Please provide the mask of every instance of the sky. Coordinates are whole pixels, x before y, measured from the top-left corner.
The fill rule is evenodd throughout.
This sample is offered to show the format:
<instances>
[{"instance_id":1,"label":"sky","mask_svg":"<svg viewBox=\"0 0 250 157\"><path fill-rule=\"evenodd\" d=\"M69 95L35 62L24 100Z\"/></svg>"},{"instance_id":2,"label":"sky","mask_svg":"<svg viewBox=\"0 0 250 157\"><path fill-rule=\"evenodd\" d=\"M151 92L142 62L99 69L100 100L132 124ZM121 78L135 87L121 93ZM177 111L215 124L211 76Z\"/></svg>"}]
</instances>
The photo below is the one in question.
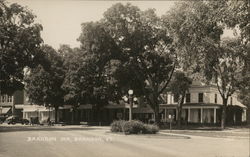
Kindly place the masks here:
<instances>
[{"instance_id":1,"label":"sky","mask_svg":"<svg viewBox=\"0 0 250 157\"><path fill-rule=\"evenodd\" d=\"M114 4L120 2L124 4L128 2L133 5L138 6L141 10L145 10L149 8L155 8L158 16L165 14L169 9L175 5L175 1L117 1L108 1L100 0L102 1L71 0L7 0L7 2L12 3L17 3L23 6L27 6L37 17L35 22L41 23L43 27L41 34L45 44L51 45L53 48L58 49L61 44L67 44L73 47L77 47L81 44L76 40L80 36L81 30L81 24L85 22L96 21L100 20L103 16L103 13ZM224 30L224 37L233 35L231 30Z\"/></svg>"},{"instance_id":2,"label":"sky","mask_svg":"<svg viewBox=\"0 0 250 157\"><path fill-rule=\"evenodd\" d=\"M81 30L81 23L100 20L103 16L103 13L114 4L120 2L124 4L129 2L133 5L138 6L141 10L145 10L149 8L156 8L156 13L160 16L164 14L174 5L175 1L92 1L70 0L7 0L7 2L13 3L17 3L23 6L27 6L37 17L36 22L37 22L43 25L43 30L41 34L45 44L51 45L53 48L58 49L61 44L67 44L72 47L76 47L81 44L76 40L80 36Z\"/></svg>"}]
</instances>

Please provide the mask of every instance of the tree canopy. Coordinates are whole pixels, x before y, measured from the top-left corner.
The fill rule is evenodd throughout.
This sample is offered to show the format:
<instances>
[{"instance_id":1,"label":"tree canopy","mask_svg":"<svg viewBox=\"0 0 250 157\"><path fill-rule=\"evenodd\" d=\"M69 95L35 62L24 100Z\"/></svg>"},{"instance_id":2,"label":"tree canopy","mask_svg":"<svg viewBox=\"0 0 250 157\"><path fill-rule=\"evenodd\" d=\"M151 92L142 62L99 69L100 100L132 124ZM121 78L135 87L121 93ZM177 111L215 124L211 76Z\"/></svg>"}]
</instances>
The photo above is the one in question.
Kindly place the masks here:
<instances>
[{"instance_id":1,"label":"tree canopy","mask_svg":"<svg viewBox=\"0 0 250 157\"><path fill-rule=\"evenodd\" d=\"M2 93L11 93L18 89L23 89L23 83L22 83L24 75L23 71L25 67L34 67L39 59L40 53L39 49L42 39L40 35L40 31L42 30L42 26L34 22L35 18L34 14L26 8L15 3L8 5L4 0L0 0L0 54L1 52L0 59L1 70L0 73L0 84Z\"/></svg>"},{"instance_id":2,"label":"tree canopy","mask_svg":"<svg viewBox=\"0 0 250 157\"><path fill-rule=\"evenodd\" d=\"M208 82L215 82L222 97L223 101L222 124L222 128L224 128L225 113L228 97L232 95L237 88L237 85L241 80L243 76L243 70L246 69L249 59L246 59L247 54L246 43L248 42L247 31L248 27L243 19L241 18L248 19L246 8L249 4L245 1L236 1L238 2L224 1L213 2L205 1L192 1L190 2L179 2L176 7L167 13L164 19L165 24L170 28L170 34L174 37L174 42L178 51L182 52L181 59L183 67L188 67L193 69L193 72L199 72L206 78ZM239 26L240 34L240 38L230 39L222 39L221 37L226 27L227 28L238 28L235 26ZM241 13L244 17L238 17Z\"/></svg>"},{"instance_id":3,"label":"tree canopy","mask_svg":"<svg viewBox=\"0 0 250 157\"><path fill-rule=\"evenodd\" d=\"M42 27L34 22L35 16L27 9L17 4L6 5L4 1L0 1L0 22L1 76L1 89L16 89L22 87L23 73L24 68L31 67L26 79L29 97L37 104L47 103L57 106L65 102L72 105L76 108L79 104L92 104L98 107L106 105L111 101L118 101L127 93L128 89L133 89L135 96L144 97L155 113L156 122L159 123L159 112L160 96L167 87L171 87L173 93L180 98L179 105L183 103L185 95L191 83L184 73L175 72L176 69L192 72L188 74L200 73L209 82L216 83L223 100L222 124L225 117L225 108L228 98L239 88L243 89L244 83L249 77L250 62L249 55L249 4L246 0L242 1L231 1L223 0L214 2L206 1L196 1L180 2L163 16L158 18L154 9L150 9L143 11L129 3L125 4L117 3L105 11L102 19L96 22L87 22L82 24L82 31L78 39L81 44L79 48L71 48L67 45L62 45L57 53L54 49L48 46L39 47L42 41L40 34ZM221 39L225 29L234 29L238 34L236 39ZM174 81L170 81L174 74Z\"/></svg>"},{"instance_id":4,"label":"tree canopy","mask_svg":"<svg viewBox=\"0 0 250 157\"><path fill-rule=\"evenodd\" d=\"M58 107L63 105L64 103L63 97L64 95L64 91L61 87L64 79L63 62L62 58L52 47L45 45L41 47L41 51L42 50L44 55L43 64L40 64L36 67L28 70L27 73L25 77L25 86L27 94L29 98L29 101L36 104L41 105L49 106L50 105L55 108L56 114L56 123L57 121L57 111Z\"/></svg>"},{"instance_id":5,"label":"tree canopy","mask_svg":"<svg viewBox=\"0 0 250 157\"><path fill-rule=\"evenodd\" d=\"M169 91L173 94L175 98L177 98L178 105L177 106L177 113L178 111L177 122L179 128L181 125L182 105L183 106L186 95L189 91L189 89L192 83L192 79L188 77L187 77L185 73L180 71L176 71L173 76L173 78L171 82L170 83L169 87Z\"/></svg>"},{"instance_id":6,"label":"tree canopy","mask_svg":"<svg viewBox=\"0 0 250 157\"><path fill-rule=\"evenodd\" d=\"M107 10L104 14L104 18L95 23L94 22L82 24L82 32L79 38L81 45L81 49L86 52L89 59L93 56L89 65L96 63L90 67L93 67L97 66L95 75L102 76L109 76L109 80L114 80L116 83L115 87L120 87L116 92L122 97L121 95L127 93L127 89L133 89L138 96L146 96L148 102L158 116L159 112L159 104L158 100L160 93L162 93L167 86L170 80L174 70L176 57L174 53L174 49L172 46L172 39L168 36L167 31L163 26L160 18L156 14L154 9L150 9L142 12L138 7L129 4L124 5L120 3L117 3ZM108 65L112 65L113 71L107 75L105 69Z\"/></svg>"}]
</instances>

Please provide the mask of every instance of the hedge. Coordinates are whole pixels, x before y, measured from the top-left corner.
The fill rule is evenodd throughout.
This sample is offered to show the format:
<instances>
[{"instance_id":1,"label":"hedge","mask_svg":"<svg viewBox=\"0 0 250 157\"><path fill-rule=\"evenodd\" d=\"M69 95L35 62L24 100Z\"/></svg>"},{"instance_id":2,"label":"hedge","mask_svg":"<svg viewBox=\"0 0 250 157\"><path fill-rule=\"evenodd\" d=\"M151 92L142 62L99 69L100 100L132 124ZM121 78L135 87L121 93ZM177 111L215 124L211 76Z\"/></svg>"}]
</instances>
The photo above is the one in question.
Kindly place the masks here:
<instances>
[{"instance_id":1,"label":"hedge","mask_svg":"<svg viewBox=\"0 0 250 157\"><path fill-rule=\"evenodd\" d=\"M114 121L111 125L111 132L122 132L126 134L156 134L159 130L158 126L150 124L144 124L143 122L136 120L128 121L121 120L117 121Z\"/></svg>"}]
</instances>

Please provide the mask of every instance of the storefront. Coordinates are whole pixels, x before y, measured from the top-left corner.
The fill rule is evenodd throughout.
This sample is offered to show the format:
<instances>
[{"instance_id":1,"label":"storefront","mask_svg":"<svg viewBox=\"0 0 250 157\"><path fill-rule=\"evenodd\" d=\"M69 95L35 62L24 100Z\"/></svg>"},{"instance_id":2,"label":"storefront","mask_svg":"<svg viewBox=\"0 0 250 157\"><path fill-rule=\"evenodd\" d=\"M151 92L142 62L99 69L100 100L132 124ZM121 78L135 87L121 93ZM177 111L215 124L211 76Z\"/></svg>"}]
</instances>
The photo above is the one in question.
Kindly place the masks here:
<instances>
[{"instance_id":1,"label":"storefront","mask_svg":"<svg viewBox=\"0 0 250 157\"><path fill-rule=\"evenodd\" d=\"M32 121L32 119L38 119L39 123L46 123L48 120L49 118L51 121L55 121L55 112L53 108L47 108L43 106L33 105L25 105L23 108L23 118L25 119L29 119L27 120Z\"/></svg>"}]
</instances>

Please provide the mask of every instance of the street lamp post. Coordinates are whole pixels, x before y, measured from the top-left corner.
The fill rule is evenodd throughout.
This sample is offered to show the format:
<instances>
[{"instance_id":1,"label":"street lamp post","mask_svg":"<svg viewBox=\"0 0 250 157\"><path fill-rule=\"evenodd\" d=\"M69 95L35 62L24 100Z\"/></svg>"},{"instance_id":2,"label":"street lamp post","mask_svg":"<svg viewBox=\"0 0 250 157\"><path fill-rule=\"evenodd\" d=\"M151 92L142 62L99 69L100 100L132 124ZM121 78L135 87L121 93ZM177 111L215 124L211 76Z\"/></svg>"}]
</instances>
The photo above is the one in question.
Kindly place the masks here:
<instances>
[{"instance_id":1,"label":"street lamp post","mask_svg":"<svg viewBox=\"0 0 250 157\"><path fill-rule=\"evenodd\" d=\"M129 96L129 105L130 103L129 108L129 121L133 120L132 119L132 115L133 101L133 90L130 89L128 92Z\"/></svg>"},{"instance_id":2,"label":"street lamp post","mask_svg":"<svg viewBox=\"0 0 250 157\"><path fill-rule=\"evenodd\" d=\"M170 113L169 117L170 127L170 133L172 129L172 115Z\"/></svg>"},{"instance_id":3,"label":"street lamp post","mask_svg":"<svg viewBox=\"0 0 250 157\"><path fill-rule=\"evenodd\" d=\"M131 88L129 91L128 89L128 94L129 96L128 97L126 96L123 97L124 101L129 103L129 121L131 121L133 119L132 116L133 102L138 100L137 99L136 97L133 97L133 91Z\"/></svg>"},{"instance_id":4,"label":"street lamp post","mask_svg":"<svg viewBox=\"0 0 250 157\"><path fill-rule=\"evenodd\" d=\"M131 121L133 119L132 116L132 111L134 102L138 101L137 100L137 98L133 96L133 91L131 88L128 92L129 96L128 100L129 102L129 120Z\"/></svg>"},{"instance_id":5,"label":"street lamp post","mask_svg":"<svg viewBox=\"0 0 250 157\"><path fill-rule=\"evenodd\" d=\"M50 119L50 110L51 104L49 104L49 119L48 121L49 125L51 120Z\"/></svg>"}]
</instances>

